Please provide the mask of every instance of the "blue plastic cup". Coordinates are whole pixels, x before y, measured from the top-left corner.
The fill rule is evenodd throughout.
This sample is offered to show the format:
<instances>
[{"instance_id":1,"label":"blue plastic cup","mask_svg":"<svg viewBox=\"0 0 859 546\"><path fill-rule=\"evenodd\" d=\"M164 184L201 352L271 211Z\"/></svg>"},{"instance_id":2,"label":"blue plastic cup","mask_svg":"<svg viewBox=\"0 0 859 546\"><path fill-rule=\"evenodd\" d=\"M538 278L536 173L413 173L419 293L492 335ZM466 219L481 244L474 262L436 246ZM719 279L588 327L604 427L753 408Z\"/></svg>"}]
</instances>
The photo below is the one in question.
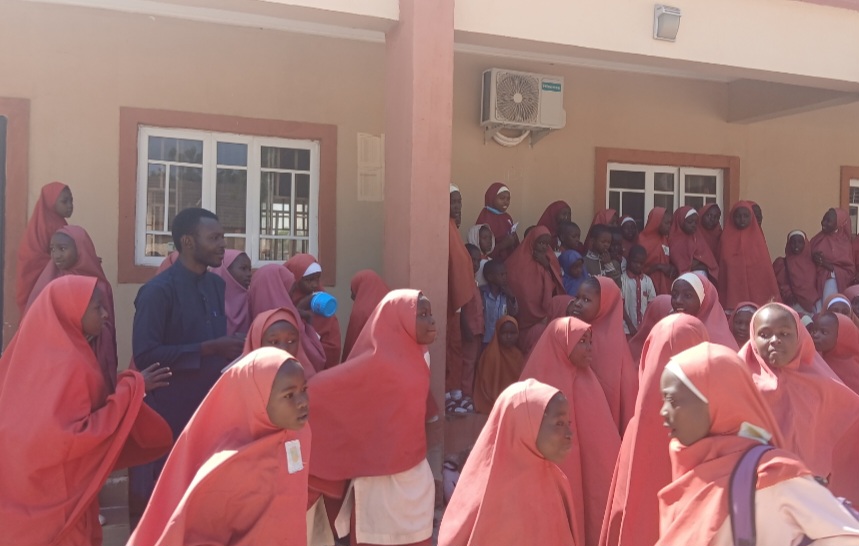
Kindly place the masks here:
<instances>
[{"instance_id":1,"label":"blue plastic cup","mask_svg":"<svg viewBox=\"0 0 859 546\"><path fill-rule=\"evenodd\" d=\"M310 306L312 311L316 314L323 316L327 318L333 316L336 312L338 304L336 298L325 292L316 292L311 299Z\"/></svg>"}]
</instances>

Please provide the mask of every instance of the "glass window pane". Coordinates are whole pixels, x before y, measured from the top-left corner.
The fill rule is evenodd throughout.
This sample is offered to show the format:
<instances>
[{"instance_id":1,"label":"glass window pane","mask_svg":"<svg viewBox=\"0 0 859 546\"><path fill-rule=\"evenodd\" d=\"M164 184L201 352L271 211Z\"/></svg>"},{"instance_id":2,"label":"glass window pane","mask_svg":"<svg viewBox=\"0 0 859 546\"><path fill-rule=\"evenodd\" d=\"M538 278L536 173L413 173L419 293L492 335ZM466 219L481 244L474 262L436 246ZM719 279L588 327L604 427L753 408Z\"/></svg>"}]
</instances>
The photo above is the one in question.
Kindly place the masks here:
<instances>
[{"instance_id":1,"label":"glass window pane","mask_svg":"<svg viewBox=\"0 0 859 546\"><path fill-rule=\"evenodd\" d=\"M620 192L612 191L609 192L609 196L607 208L613 209L618 211L620 207Z\"/></svg>"},{"instance_id":2,"label":"glass window pane","mask_svg":"<svg viewBox=\"0 0 859 546\"><path fill-rule=\"evenodd\" d=\"M261 165L263 169L279 169L310 170L310 151L305 149L279 148L275 147L261 146Z\"/></svg>"},{"instance_id":3,"label":"glass window pane","mask_svg":"<svg viewBox=\"0 0 859 546\"><path fill-rule=\"evenodd\" d=\"M644 204L645 196L643 193L633 192L624 192L622 196L622 203L620 213L622 215L629 215L639 223L639 225L643 225L644 211Z\"/></svg>"},{"instance_id":4,"label":"glass window pane","mask_svg":"<svg viewBox=\"0 0 859 546\"><path fill-rule=\"evenodd\" d=\"M645 173L643 172L634 171L612 170L610 173L609 186L613 189L630 189L645 190Z\"/></svg>"},{"instance_id":5,"label":"glass window pane","mask_svg":"<svg viewBox=\"0 0 859 546\"><path fill-rule=\"evenodd\" d=\"M166 168L164 165L148 165L146 209L146 231L165 231L164 220Z\"/></svg>"},{"instance_id":6,"label":"glass window pane","mask_svg":"<svg viewBox=\"0 0 859 546\"><path fill-rule=\"evenodd\" d=\"M654 196L654 206L660 207L664 208L670 212L674 211L674 195L656 194Z\"/></svg>"},{"instance_id":7,"label":"glass window pane","mask_svg":"<svg viewBox=\"0 0 859 546\"><path fill-rule=\"evenodd\" d=\"M246 170L218 169L216 184L216 212L226 233L246 233L247 174Z\"/></svg>"},{"instance_id":8,"label":"glass window pane","mask_svg":"<svg viewBox=\"0 0 859 546\"><path fill-rule=\"evenodd\" d=\"M309 248L308 241L304 239L273 239L261 237L260 242L258 260L265 261L285 261L297 253L307 253Z\"/></svg>"},{"instance_id":9,"label":"glass window pane","mask_svg":"<svg viewBox=\"0 0 859 546\"><path fill-rule=\"evenodd\" d=\"M217 162L219 165L240 166L247 166L247 145L243 144L223 142L217 142Z\"/></svg>"},{"instance_id":10,"label":"glass window pane","mask_svg":"<svg viewBox=\"0 0 859 546\"><path fill-rule=\"evenodd\" d=\"M716 193L717 181L715 176L709 175L685 175L685 185L687 193L694 193L715 195Z\"/></svg>"},{"instance_id":11,"label":"glass window pane","mask_svg":"<svg viewBox=\"0 0 859 546\"><path fill-rule=\"evenodd\" d=\"M686 196L684 205L691 206L696 209L702 207L705 203L703 197L697 196Z\"/></svg>"},{"instance_id":12,"label":"glass window pane","mask_svg":"<svg viewBox=\"0 0 859 546\"><path fill-rule=\"evenodd\" d=\"M309 237L310 217L310 176L307 174L295 174L295 235L302 237Z\"/></svg>"},{"instance_id":13,"label":"glass window pane","mask_svg":"<svg viewBox=\"0 0 859 546\"><path fill-rule=\"evenodd\" d=\"M853 187L851 186L849 190L849 202L852 204L859 204L859 187Z\"/></svg>"},{"instance_id":14,"label":"glass window pane","mask_svg":"<svg viewBox=\"0 0 859 546\"><path fill-rule=\"evenodd\" d=\"M245 251L246 247L246 241L244 237L225 237L226 248L241 251Z\"/></svg>"},{"instance_id":15,"label":"glass window pane","mask_svg":"<svg viewBox=\"0 0 859 546\"><path fill-rule=\"evenodd\" d=\"M148 158L151 160L167 160L166 153L168 146L168 141L174 141L172 145L175 151L175 139L168 139L161 137L150 136L148 143Z\"/></svg>"},{"instance_id":16,"label":"glass window pane","mask_svg":"<svg viewBox=\"0 0 859 546\"><path fill-rule=\"evenodd\" d=\"M145 256L156 257L166 257L174 248L173 240L171 235L146 234L145 251Z\"/></svg>"},{"instance_id":17,"label":"glass window pane","mask_svg":"<svg viewBox=\"0 0 859 546\"><path fill-rule=\"evenodd\" d=\"M262 172L261 177L260 206L260 235L290 235L292 177L291 173L280 173Z\"/></svg>"},{"instance_id":18,"label":"glass window pane","mask_svg":"<svg viewBox=\"0 0 859 546\"><path fill-rule=\"evenodd\" d=\"M172 221L176 214L185 208L202 206L202 168L194 167L183 167L171 166L169 169L169 196L168 229L172 229Z\"/></svg>"},{"instance_id":19,"label":"glass window pane","mask_svg":"<svg viewBox=\"0 0 859 546\"><path fill-rule=\"evenodd\" d=\"M672 173L666 173L658 172L654 174L654 190L657 191L674 192L675 175Z\"/></svg>"},{"instance_id":20,"label":"glass window pane","mask_svg":"<svg viewBox=\"0 0 859 546\"><path fill-rule=\"evenodd\" d=\"M176 160L180 162L198 164L202 164L203 156L203 142L198 140L176 139L178 147L177 158Z\"/></svg>"}]
</instances>

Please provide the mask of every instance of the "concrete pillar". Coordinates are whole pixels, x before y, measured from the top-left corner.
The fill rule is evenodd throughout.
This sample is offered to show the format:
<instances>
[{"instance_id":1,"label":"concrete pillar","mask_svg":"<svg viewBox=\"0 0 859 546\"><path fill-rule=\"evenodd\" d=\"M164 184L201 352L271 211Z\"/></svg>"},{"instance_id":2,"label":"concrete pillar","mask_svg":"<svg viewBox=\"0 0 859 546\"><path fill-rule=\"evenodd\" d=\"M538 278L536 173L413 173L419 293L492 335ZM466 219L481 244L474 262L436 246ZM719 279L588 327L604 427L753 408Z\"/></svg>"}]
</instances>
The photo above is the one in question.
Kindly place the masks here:
<instances>
[{"instance_id":1,"label":"concrete pillar","mask_svg":"<svg viewBox=\"0 0 859 546\"><path fill-rule=\"evenodd\" d=\"M392 287L408 287L422 290L431 302L440 335L430 349L433 394L443 413L445 339L447 296L449 185L451 178L454 20L454 0L400 0L400 21L386 36L385 119L386 148L384 258L384 276Z\"/></svg>"}]
</instances>

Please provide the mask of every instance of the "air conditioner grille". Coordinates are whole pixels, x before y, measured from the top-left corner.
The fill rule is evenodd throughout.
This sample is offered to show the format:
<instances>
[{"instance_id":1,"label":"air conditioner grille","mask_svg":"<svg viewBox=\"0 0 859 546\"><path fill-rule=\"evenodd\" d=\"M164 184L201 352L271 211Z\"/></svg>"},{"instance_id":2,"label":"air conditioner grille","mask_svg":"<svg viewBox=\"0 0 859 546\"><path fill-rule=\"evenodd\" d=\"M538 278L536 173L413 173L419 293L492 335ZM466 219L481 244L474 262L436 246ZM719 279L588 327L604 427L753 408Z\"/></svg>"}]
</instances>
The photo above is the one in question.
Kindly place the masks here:
<instances>
[{"instance_id":1,"label":"air conditioner grille","mask_svg":"<svg viewBox=\"0 0 859 546\"><path fill-rule=\"evenodd\" d=\"M502 73L497 76L496 94L497 98L496 105L496 110L498 118L512 122L521 123L537 123L539 119L540 87L540 80L530 75L514 73Z\"/></svg>"}]
</instances>

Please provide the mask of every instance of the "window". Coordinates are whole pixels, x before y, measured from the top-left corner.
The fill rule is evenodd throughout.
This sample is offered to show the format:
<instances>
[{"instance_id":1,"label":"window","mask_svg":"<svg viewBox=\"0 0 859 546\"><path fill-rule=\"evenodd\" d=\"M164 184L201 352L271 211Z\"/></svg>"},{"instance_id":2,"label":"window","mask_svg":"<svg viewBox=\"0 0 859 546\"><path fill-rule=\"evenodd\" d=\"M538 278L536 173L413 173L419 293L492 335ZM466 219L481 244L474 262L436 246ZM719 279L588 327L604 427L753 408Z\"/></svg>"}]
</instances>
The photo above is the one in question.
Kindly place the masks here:
<instances>
[{"instance_id":1,"label":"window","mask_svg":"<svg viewBox=\"0 0 859 546\"><path fill-rule=\"evenodd\" d=\"M320 149L318 141L242 135L206 131L140 126L138 132L137 204L135 234L135 265L157 266L173 248L172 221L177 213L186 207L203 207L218 214L225 231L227 247L244 251L251 257L254 268L269 263L281 263L294 254L303 252L318 255Z\"/></svg>"},{"instance_id":2,"label":"window","mask_svg":"<svg viewBox=\"0 0 859 546\"><path fill-rule=\"evenodd\" d=\"M724 182L724 174L723 169L632 164L609 162L607 166L606 207L617 210L621 215L629 215L638 223L640 230L644 226L647 215L653 207L659 206L673 211L680 206L687 205L697 208L710 203L716 203L723 208Z\"/></svg>"},{"instance_id":3,"label":"window","mask_svg":"<svg viewBox=\"0 0 859 546\"><path fill-rule=\"evenodd\" d=\"M849 186L848 203L853 234L857 234L857 218L859 218L859 179L849 179Z\"/></svg>"}]
</instances>

